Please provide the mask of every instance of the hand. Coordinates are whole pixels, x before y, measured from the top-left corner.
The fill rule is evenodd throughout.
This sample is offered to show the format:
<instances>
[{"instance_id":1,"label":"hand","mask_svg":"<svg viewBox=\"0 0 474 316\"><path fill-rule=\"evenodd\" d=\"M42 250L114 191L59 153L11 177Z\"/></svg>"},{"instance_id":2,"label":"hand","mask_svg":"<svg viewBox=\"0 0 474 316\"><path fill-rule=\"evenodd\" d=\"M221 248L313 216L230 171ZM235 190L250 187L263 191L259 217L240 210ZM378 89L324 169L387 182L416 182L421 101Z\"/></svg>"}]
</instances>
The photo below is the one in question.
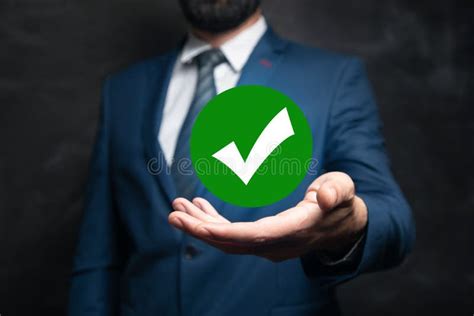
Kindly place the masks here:
<instances>
[{"instance_id":1,"label":"hand","mask_svg":"<svg viewBox=\"0 0 474 316\"><path fill-rule=\"evenodd\" d=\"M337 256L342 255L349 250L362 234L367 222L367 209L365 203L355 195L354 183L348 175L340 172L330 172L319 177L309 186L303 200L294 207L272 216L266 217L254 222L238 222L232 223L218 213L214 207L206 200L201 198L195 198L192 202L183 198L178 198L173 201L173 211L169 216L169 222L177 228L227 253L236 254L250 254L264 257L273 261L280 261L300 256L312 250L321 251Z\"/></svg>"}]
</instances>

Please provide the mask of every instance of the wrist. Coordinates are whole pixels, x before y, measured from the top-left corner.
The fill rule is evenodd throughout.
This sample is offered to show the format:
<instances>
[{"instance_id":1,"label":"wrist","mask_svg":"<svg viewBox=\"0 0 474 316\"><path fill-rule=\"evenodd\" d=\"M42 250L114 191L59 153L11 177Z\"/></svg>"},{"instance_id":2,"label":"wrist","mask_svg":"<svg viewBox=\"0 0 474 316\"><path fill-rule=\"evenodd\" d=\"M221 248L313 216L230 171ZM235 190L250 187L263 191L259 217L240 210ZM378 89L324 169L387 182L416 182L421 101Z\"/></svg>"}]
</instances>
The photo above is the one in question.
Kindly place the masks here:
<instances>
[{"instance_id":1,"label":"wrist","mask_svg":"<svg viewBox=\"0 0 474 316\"><path fill-rule=\"evenodd\" d=\"M329 249L323 250L325 254L331 257L341 257L348 253L353 247L361 238L364 234L366 229L368 216L367 207L362 199L356 196L355 195L352 206L353 208L353 213L350 225L343 236Z\"/></svg>"}]
</instances>

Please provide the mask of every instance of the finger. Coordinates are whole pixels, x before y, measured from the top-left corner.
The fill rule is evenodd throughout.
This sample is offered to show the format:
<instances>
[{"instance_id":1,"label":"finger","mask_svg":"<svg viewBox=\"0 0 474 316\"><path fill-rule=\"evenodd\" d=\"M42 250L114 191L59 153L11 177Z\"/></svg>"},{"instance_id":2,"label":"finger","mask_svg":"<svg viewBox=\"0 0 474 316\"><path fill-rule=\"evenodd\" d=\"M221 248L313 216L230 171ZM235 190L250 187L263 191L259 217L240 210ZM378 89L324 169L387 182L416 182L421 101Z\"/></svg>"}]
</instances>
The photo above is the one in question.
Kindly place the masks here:
<instances>
[{"instance_id":1,"label":"finger","mask_svg":"<svg viewBox=\"0 0 474 316\"><path fill-rule=\"evenodd\" d=\"M248 254L261 256L267 252L265 245L259 245L252 243L237 242L219 241L212 239L207 229L204 228L205 223L190 215L184 212L178 211L170 213L169 221L173 226L214 247L226 253L233 254Z\"/></svg>"},{"instance_id":2,"label":"finger","mask_svg":"<svg viewBox=\"0 0 474 316\"><path fill-rule=\"evenodd\" d=\"M209 235L206 230L202 230L202 226L204 223L196 218L184 212L180 211L175 211L170 214L168 220L170 224L179 229L206 243L223 251L227 253L240 254L253 254L252 248L246 245L241 244L237 244L225 242L221 242L209 239Z\"/></svg>"},{"instance_id":3,"label":"finger","mask_svg":"<svg viewBox=\"0 0 474 316\"><path fill-rule=\"evenodd\" d=\"M205 222L215 222L220 221L220 220L206 213L201 209L192 203L188 200L183 198L178 198L173 201L172 205L174 210L182 212L184 212Z\"/></svg>"},{"instance_id":4,"label":"finger","mask_svg":"<svg viewBox=\"0 0 474 316\"><path fill-rule=\"evenodd\" d=\"M179 211L174 211L169 215L168 220L170 224L179 229L195 237L200 238L204 238L209 237L207 230L203 229L204 222L195 217L190 215L185 212Z\"/></svg>"},{"instance_id":5,"label":"finger","mask_svg":"<svg viewBox=\"0 0 474 316\"><path fill-rule=\"evenodd\" d=\"M219 215L219 214L215 208L205 199L203 198L198 197L194 198L193 201L191 201L205 212L210 215L213 216Z\"/></svg>"},{"instance_id":6,"label":"finger","mask_svg":"<svg viewBox=\"0 0 474 316\"><path fill-rule=\"evenodd\" d=\"M332 175L321 184L317 192L317 201L322 210L326 211L333 209L338 206L342 205L346 205L345 203L353 200L354 196L354 184L351 178L347 175L343 173L337 172Z\"/></svg>"},{"instance_id":7,"label":"finger","mask_svg":"<svg viewBox=\"0 0 474 316\"><path fill-rule=\"evenodd\" d=\"M324 174L323 174L314 180L309 186L306 192L314 191L317 192L323 183L329 180L333 177L336 172L329 172Z\"/></svg>"},{"instance_id":8,"label":"finger","mask_svg":"<svg viewBox=\"0 0 474 316\"><path fill-rule=\"evenodd\" d=\"M304 199L302 200L312 203L317 203L317 191L315 190L308 190L305 194Z\"/></svg>"},{"instance_id":9,"label":"finger","mask_svg":"<svg viewBox=\"0 0 474 316\"><path fill-rule=\"evenodd\" d=\"M323 174L313 181L309 186L306 192L314 191L316 192L319 190L323 183L340 178L346 178L351 179L346 173L340 172L329 172Z\"/></svg>"},{"instance_id":10,"label":"finger","mask_svg":"<svg viewBox=\"0 0 474 316\"><path fill-rule=\"evenodd\" d=\"M334 177L335 172L330 172L324 174L320 176L315 180L311 183L306 191L303 201L306 201L318 203L317 195L320 188L322 184L330 180Z\"/></svg>"},{"instance_id":11,"label":"finger","mask_svg":"<svg viewBox=\"0 0 474 316\"><path fill-rule=\"evenodd\" d=\"M301 208L306 208L307 212L309 212L313 221L318 220L321 214L321 210L317 201L315 201L309 198L304 199L298 203L296 207Z\"/></svg>"},{"instance_id":12,"label":"finger","mask_svg":"<svg viewBox=\"0 0 474 316\"><path fill-rule=\"evenodd\" d=\"M219 214L215 208L206 199L197 197L199 198L193 198L193 204L209 215L214 217L218 219L223 222L229 223L229 222L226 218Z\"/></svg>"}]
</instances>

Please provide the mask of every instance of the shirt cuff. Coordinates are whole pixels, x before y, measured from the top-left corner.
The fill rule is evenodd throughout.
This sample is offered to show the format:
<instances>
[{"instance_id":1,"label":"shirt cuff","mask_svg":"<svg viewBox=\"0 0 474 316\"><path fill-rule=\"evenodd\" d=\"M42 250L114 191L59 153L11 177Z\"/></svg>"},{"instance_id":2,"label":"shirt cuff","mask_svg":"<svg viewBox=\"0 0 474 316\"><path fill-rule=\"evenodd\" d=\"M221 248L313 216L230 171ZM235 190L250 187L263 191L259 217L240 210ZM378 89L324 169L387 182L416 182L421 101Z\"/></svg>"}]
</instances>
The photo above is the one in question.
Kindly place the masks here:
<instances>
[{"instance_id":1,"label":"shirt cuff","mask_svg":"<svg viewBox=\"0 0 474 316\"><path fill-rule=\"evenodd\" d=\"M362 241L363 241L365 237L365 232L355 243L352 247L342 258L336 259L332 256L331 256L324 252L318 253L318 258L321 263L322 264L326 266L335 266L340 264L349 262L354 261L356 257L357 258L359 253L362 249Z\"/></svg>"}]
</instances>

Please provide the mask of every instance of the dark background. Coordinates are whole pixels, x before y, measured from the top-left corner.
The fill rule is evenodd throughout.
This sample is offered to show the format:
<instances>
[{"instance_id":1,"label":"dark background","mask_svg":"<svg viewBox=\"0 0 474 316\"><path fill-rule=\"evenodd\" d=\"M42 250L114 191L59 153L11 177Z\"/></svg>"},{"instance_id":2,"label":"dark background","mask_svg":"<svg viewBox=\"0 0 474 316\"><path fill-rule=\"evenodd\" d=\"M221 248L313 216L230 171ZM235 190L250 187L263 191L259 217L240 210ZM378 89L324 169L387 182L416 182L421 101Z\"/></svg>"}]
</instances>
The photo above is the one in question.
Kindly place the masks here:
<instances>
[{"instance_id":1,"label":"dark background","mask_svg":"<svg viewBox=\"0 0 474 316\"><path fill-rule=\"evenodd\" d=\"M474 2L441 0L421 1L360 0L356 1L266 0L264 7L269 20L278 32L295 40L361 56L366 60L385 124L385 132L395 174L413 207L417 224L418 236L414 252L401 267L391 271L363 276L341 287L339 294L345 315L472 315L474 311L474 187L473 170L474 146L472 41L474 34L472 24ZM173 46L186 30L176 1L150 0L0 0L0 312L2 316L25 315L63 315L67 299L68 277L80 217L87 166L98 118L99 88L104 75L142 58L152 56Z\"/></svg>"}]
</instances>

